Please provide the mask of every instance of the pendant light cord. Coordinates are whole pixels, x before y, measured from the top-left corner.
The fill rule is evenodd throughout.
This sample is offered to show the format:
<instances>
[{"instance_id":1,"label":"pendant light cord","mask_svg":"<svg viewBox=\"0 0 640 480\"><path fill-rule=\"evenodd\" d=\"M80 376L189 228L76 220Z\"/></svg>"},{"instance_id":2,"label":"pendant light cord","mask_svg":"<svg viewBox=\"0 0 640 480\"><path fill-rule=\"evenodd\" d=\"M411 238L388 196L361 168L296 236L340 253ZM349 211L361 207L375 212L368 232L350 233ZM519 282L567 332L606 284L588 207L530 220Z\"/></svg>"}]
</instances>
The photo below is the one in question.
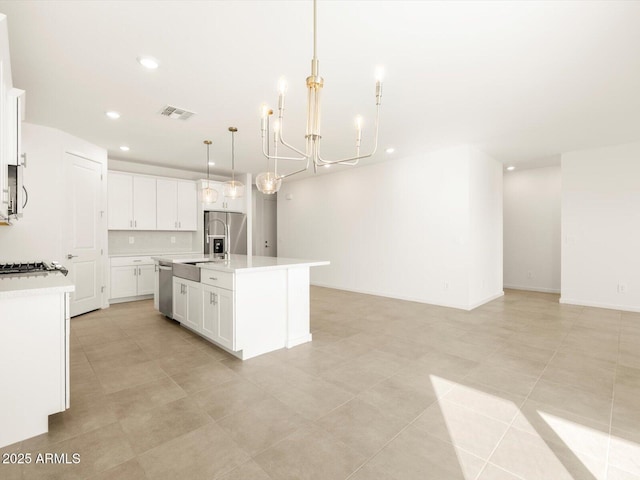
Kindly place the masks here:
<instances>
[{"instance_id":1,"label":"pendant light cord","mask_svg":"<svg viewBox=\"0 0 640 480\"><path fill-rule=\"evenodd\" d=\"M235 136L235 132L234 131L230 132L232 133L232 181L236 182L235 181L235 151L234 144L235 144L234 140Z\"/></svg>"},{"instance_id":2,"label":"pendant light cord","mask_svg":"<svg viewBox=\"0 0 640 480\"><path fill-rule=\"evenodd\" d=\"M313 5L314 10L313 15L313 31L314 35L313 40L313 58L316 59L317 57L317 50L316 46L317 42L317 0L314 0Z\"/></svg>"}]
</instances>

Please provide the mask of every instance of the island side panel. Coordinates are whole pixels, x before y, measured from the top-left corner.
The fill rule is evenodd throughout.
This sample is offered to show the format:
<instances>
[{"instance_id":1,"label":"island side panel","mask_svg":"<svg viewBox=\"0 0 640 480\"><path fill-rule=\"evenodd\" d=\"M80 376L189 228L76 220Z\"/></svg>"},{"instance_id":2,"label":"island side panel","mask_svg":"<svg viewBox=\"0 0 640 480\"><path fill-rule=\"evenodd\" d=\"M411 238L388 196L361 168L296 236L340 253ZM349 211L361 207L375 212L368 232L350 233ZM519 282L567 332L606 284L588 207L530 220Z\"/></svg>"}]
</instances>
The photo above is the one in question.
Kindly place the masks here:
<instances>
[{"instance_id":1,"label":"island side panel","mask_svg":"<svg viewBox=\"0 0 640 480\"><path fill-rule=\"evenodd\" d=\"M44 433L48 431L48 415L65 410L64 393L66 388L65 381L66 354L65 349L65 308L66 294L56 293L0 299L0 364L0 383L4 392L0 397L0 447Z\"/></svg>"},{"instance_id":2,"label":"island side panel","mask_svg":"<svg viewBox=\"0 0 640 480\"><path fill-rule=\"evenodd\" d=\"M312 340L312 335L310 332L310 284L309 267L297 267L287 269L287 332L286 347L290 348Z\"/></svg>"},{"instance_id":3,"label":"island side panel","mask_svg":"<svg viewBox=\"0 0 640 480\"><path fill-rule=\"evenodd\" d=\"M286 342L287 320L287 269L278 269L241 273L236 273L235 300L236 350L242 350L241 358L245 360L284 347Z\"/></svg>"}]
</instances>

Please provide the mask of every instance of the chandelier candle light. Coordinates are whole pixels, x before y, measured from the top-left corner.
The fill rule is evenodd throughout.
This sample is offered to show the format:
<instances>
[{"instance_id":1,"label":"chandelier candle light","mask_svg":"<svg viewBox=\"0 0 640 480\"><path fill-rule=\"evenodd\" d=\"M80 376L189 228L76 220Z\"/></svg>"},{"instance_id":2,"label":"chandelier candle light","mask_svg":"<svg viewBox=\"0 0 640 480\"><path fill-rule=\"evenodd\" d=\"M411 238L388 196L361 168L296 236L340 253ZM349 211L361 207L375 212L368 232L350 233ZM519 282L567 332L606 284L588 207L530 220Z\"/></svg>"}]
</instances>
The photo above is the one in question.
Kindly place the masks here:
<instances>
[{"instance_id":1,"label":"chandelier candle light","mask_svg":"<svg viewBox=\"0 0 640 480\"><path fill-rule=\"evenodd\" d=\"M283 78L280 82L278 101L278 122L274 127L274 155L269 155L269 117L274 112L264 105L262 109L261 130L263 146L263 153L266 158L274 160L274 172L269 171L259 174L257 179L258 187L262 192L258 179L262 177L266 189L268 183L271 189L275 188L274 192L266 191L262 193L274 193L279 189L281 180L290 176L307 170L312 160L315 173L319 166L326 166L334 164L351 165L356 165L360 159L371 157L377 151L378 137L379 116L382 94L382 70L378 69L376 73L376 109L374 147L370 153L361 156L360 150L362 135L362 117L356 117L356 133L355 156L334 160L328 160L321 157L320 146L322 137L320 133L321 117L321 109L320 94L325 80L319 76L319 61L317 57L317 0L313 0L313 56L311 64L311 75L306 78L307 93L307 119L304 151L297 149L285 141L283 133L284 123L285 98L287 85ZM290 173L282 174L277 173L277 160L285 160L306 161L305 167ZM299 156L278 156L277 151L278 142L294 152ZM276 179L279 185L275 186Z\"/></svg>"},{"instance_id":2,"label":"chandelier candle light","mask_svg":"<svg viewBox=\"0 0 640 480\"><path fill-rule=\"evenodd\" d=\"M207 147L207 182L202 191L204 203L213 203L217 202L218 194L217 190L211 188L210 183L210 170L209 151L212 140L205 140L204 143Z\"/></svg>"},{"instance_id":3,"label":"chandelier candle light","mask_svg":"<svg viewBox=\"0 0 640 480\"><path fill-rule=\"evenodd\" d=\"M244 196L244 184L240 182L235 180L235 160L234 135L239 130L235 127L230 127L227 129L231 132L232 140L232 180L224 183L223 188L223 193L225 197L230 198L238 198Z\"/></svg>"}]
</instances>

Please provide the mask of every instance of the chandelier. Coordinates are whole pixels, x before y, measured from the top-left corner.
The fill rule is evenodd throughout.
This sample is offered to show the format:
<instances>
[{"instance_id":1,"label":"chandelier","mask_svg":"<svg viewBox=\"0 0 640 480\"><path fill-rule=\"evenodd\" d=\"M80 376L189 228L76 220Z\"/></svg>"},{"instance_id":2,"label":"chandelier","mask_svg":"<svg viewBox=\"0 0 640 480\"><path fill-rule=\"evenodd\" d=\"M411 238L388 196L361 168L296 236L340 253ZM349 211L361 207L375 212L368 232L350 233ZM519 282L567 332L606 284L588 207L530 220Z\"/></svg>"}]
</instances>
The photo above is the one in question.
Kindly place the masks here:
<instances>
[{"instance_id":1,"label":"chandelier","mask_svg":"<svg viewBox=\"0 0 640 480\"><path fill-rule=\"evenodd\" d=\"M275 193L280 187L282 179L307 170L312 161L315 173L320 166L328 166L333 164L350 165L356 165L360 159L371 157L377 151L379 116L382 94L382 86L381 69L377 73L375 94L376 100L376 107L374 147L370 153L361 155L362 123L361 117L356 118L356 131L355 156L331 160L323 158L320 152L320 148L322 137L320 133L321 119L321 91L325 81L319 74L319 62L317 56L317 0L313 0L313 56L311 64L311 75L306 78L307 93L307 118L304 150L295 147L285 141L283 132L284 128L284 121L285 99L287 87L285 80L281 80L279 88L278 105L278 120L274 126L274 151L272 156L269 152L269 117L274 113L267 106L263 105L261 117L261 131L264 156L269 160L274 160L274 172L269 171L259 174L256 180L258 189L264 193ZM304 167L289 173L281 174L277 172L277 160L290 160L307 162ZM293 156L278 156L277 149L278 142L293 153Z\"/></svg>"}]
</instances>

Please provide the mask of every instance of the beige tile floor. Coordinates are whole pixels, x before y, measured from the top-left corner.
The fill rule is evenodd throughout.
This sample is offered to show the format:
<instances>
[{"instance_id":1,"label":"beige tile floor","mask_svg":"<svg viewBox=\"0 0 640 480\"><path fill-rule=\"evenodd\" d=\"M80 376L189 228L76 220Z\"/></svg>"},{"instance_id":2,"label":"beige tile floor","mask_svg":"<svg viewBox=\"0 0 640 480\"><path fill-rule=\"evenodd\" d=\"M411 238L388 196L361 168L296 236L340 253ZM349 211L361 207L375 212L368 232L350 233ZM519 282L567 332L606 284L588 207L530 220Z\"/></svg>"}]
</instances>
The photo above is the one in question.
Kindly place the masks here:
<instances>
[{"instance_id":1,"label":"beige tile floor","mask_svg":"<svg viewBox=\"0 0 640 480\"><path fill-rule=\"evenodd\" d=\"M556 295L510 291L504 297L470 312L321 288L312 288L312 343L241 362L156 313L149 300L119 305L72 319L71 354L72 409L50 417L50 433L4 448L1 452L80 453L79 465L0 465L0 479L66 479L387 480L471 479L486 480L640 480L640 314L561 305Z\"/></svg>"}]
</instances>

